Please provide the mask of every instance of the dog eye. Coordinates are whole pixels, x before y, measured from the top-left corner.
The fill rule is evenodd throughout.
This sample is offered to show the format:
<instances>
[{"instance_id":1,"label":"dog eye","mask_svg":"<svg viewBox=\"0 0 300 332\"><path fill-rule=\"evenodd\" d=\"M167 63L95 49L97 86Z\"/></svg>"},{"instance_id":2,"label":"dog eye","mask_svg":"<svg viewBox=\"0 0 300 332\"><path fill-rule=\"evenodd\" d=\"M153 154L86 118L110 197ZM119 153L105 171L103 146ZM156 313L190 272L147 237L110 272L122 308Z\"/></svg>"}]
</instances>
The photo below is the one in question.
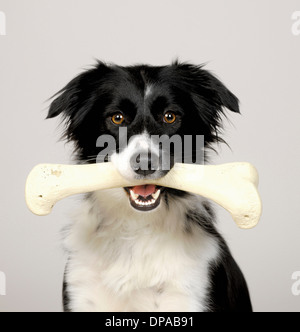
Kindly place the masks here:
<instances>
[{"instance_id":1,"label":"dog eye","mask_svg":"<svg viewBox=\"0 0 300 332\"><path fill-rule=\"evenodd\" d=\"M164 122L168 124L173 124L176 120L176 115L172 112L167 112L164 116Z\"/></svg>"},{"instance_id":2,"label":"dog eye","mask_svg":"<svg viewBox=\"0 0 300 332\"><path fill-rule=\"evenodd\" d=\"M120 113L116 113L116 114L112 116L112 122L117 125L121 125L124 121L125 120L124 116Z\"/></svg>"}]
</instances>

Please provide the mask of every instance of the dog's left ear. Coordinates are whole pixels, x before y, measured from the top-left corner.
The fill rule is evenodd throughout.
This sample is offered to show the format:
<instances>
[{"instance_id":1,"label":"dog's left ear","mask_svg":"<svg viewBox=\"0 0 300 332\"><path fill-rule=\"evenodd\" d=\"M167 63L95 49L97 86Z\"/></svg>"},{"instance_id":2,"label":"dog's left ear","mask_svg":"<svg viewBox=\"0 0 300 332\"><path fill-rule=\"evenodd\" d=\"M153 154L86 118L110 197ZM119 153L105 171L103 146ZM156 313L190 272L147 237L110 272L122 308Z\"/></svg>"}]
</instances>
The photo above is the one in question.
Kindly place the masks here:
<instances>
[{"instance_id":1,"label":"dog's left ear","mask_svg":"<svg viewBox=\"0 0 300 332\"><path fill-rule=\"evenodd\" d=\"M180 64L176 63L175 65L180 73L180 75L183 80L187 85L186 87L192 95L192 97L196 105L200 110L205 108L206 110L217 113L222 112L223 114L223 108L225 107L231 111L236 113L240 113L239 106L239 101L237 97L216 77L208 71L203 69L203 65L199 66L188 64Z\"/></svg>"},{"instance_id":2,"label":"dog's left ear","mask_svg":"<svg viewBox=\"0 0 300 332\"><path fill-rule=\"evenodd\" d=\"M216 77L208 71L201 69L200 68L201 74L201 75L205 81L207 87L211 92L214 96L213 100L215 101L217 106L224 107L225 107L231 111L236 113L240 113L239 105L239 101L237 97Z\"/></svg>"}]
</instances>

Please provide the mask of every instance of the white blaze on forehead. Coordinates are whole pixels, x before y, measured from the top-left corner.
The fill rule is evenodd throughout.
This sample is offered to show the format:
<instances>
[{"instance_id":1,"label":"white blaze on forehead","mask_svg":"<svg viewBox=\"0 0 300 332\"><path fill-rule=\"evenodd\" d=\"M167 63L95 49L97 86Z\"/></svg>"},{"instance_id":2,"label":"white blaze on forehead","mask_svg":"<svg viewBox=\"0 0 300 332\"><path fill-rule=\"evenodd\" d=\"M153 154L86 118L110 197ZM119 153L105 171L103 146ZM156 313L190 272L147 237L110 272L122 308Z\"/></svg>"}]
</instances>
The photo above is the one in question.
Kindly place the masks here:
<instances>
[{"instance_id":1,"label":"white blaze on forehead","mask_svg":"<svg viewBox=\"0 0 300 332\"><path fill-rule=\"evenodd\" d=\"M145 89L145 98L149 97L152 93L153 89L154 88L150 85L147 85Z\"/></svg>"}]
</instances>

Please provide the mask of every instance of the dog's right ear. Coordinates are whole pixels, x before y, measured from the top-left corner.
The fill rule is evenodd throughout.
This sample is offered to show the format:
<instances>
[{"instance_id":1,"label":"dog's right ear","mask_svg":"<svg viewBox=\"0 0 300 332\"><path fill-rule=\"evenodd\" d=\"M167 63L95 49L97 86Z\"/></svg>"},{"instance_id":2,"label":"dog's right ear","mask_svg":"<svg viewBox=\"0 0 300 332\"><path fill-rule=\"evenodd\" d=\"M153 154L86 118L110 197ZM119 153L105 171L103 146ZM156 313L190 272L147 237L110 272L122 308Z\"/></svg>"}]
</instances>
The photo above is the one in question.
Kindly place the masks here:
<instances>
[{"instance_id":1,"label":"dog's right ear","mask_svg":"<svg viewBox=\"0 0 300 332\"><path fill-rule=\"evenodd\" d=\"M97 66L89 70L88 70L76 77L71 81L61 90L50 99L55 98L51 104L49 110L48 114L47 119L53 118L61 114L67 119L75 120L75 122L84 117L94 104L92 98L93 92L97 86L97 83L99 83L98 88L106 73L111 70L107 65L101 62L98 62Z\"/></svg>"},{"instance_id":2,"label":"dog's right ear","mask_svg":"<svg viewBox=\"0 0 300 332\"><path fill-rule=\"evenodd\" d=\"M70 116L74 112L78 102L79 96L81 83L87 73L83 73L77 77L67 84L64 88L54 95L51 99L56 98L52 102L49 109L48 115L46 119L54 118L64 112L64 116Z\"/></svg>"}]
</instances>

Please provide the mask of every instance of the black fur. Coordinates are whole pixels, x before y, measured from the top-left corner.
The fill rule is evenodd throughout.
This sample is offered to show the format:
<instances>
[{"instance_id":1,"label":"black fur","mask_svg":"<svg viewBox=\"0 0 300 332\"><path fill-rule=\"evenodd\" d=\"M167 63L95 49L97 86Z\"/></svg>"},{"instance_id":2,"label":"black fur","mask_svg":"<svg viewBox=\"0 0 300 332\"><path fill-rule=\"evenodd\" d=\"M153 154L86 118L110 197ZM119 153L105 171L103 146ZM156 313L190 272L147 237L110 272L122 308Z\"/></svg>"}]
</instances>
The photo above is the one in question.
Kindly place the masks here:
<instances>
[{"instance_id":1,"label":"black fur","mask_svg":"<svg viewBox=\"0 0 300 332\"><path fill-rule=\"evenodd\" d=\"M96 67L85 72L74 79L56 95L56 99L52 102L47 118L53 118L62 113L66 123L65 138L74 142L78 160L94 163L99 152L95 143L98 137L103 134L109 134L115 137L118 144L118 128L108 120L112 114L119 110L126 114L127 120L123 125L128 127L128 140L132 136L140 133L145 129L152 135L204 135L206 147L210 147L214 143L223 141L218 134L221 127L221 117L224 113L224 107L239 114L239 103L237 98L215 77L200 66L185 64L175 63L170 66L158 67L144 66L122 67L113 65L108 66L100 61ZM170 109L179 115L181 120L175 126L168 126L158 120L166 109ZM155 91L152 97L145 106L143 96L146 83L155 86Z\"/></svg>"},{"instance_id":2,"label":"black fur","mask_svg":"<svg viewBox=\"0 0 300 332\"><path fill-rule=\"evenodd\" d=\"M210 301L210 311L215 312L252 312L252 306L247 285L242 272L233 258L228 248L226 248L223 253L221 260L216 264L211 264L211 288L209 297Z\"/></svg>"}]
</instances>

